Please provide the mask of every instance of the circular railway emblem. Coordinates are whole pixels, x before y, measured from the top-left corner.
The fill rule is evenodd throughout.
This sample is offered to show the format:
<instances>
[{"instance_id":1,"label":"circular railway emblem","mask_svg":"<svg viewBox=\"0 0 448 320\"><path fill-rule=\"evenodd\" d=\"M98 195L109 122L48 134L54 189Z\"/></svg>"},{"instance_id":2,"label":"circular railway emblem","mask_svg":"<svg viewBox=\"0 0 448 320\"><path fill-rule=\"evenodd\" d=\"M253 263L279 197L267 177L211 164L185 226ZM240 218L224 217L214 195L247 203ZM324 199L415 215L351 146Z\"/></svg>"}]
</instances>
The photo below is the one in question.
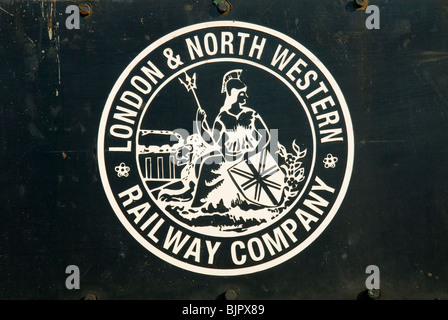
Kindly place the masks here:
<instances>
[{"instance_id":1,"label":"circular railway emblem","mask_svg":"<svg viewBox=\"0 0 448 320\"><path fill-rule=\"evenodd\" d=\"M173 32L156 41L141 52L122 73L108 97L101 120L98 141L98 159L102 182L110 204L122 224L139 243L159 258L181 268L202 274L227 276L253 273L273 267L293 257L310 245L322 232L335 216L346 192L352 171L354 146L351 120L345 100L335 80L318 59L298 42L272 29L252 24L233 21L221 21L192 25Z\"/></svg>"}]
</instances>

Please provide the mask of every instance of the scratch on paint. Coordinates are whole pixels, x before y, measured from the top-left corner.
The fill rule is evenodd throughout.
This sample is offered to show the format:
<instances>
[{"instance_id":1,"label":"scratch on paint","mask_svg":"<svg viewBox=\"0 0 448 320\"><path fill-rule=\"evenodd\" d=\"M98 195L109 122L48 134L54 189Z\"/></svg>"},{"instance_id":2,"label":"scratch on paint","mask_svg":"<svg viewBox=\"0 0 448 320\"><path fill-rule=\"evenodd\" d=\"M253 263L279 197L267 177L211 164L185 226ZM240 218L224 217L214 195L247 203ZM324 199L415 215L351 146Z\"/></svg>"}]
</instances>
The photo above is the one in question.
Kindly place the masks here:
<instances>
[{"instance_id":1,"label":"scratch on paint","mask_svg":"<svg viewBox=\"0 0 448 320\"><path fill-rule=\"evenodd\" d=\"M289 27L288 18L287 11L285 8L284 12L285 16L285 19L287 31L289 34Z\"/></svg>"},{"instance_id":2,"label":"scratch on paint","mask_svg":"<svg viewBox=\"0 0 448 320\"><path fill-rule=\"evenodd\" d=\"M443 101L444 105L448 105L448 101L445 93L446 91L441 88L439 83L434 81L432 76L428 70L424 69L422 71L414 70L414 72L421 82L426 82L430 84L430 85L436 93L439 98ZM444 113L441 114L444 115Z\"/></svg>"},{"instance_id":3,"label":"scratch on paint","mask_svg":"<svg viewBox=\"0 0 448 320\"><path fill-rule=\"evenodd\" d=\"M49 20L48 29L49 39L52 40L53 34L53 22L52 18L53 14L53 2L51 2L50 5L50 9Z\"/></svg>"},{"instance_id":4,"label":"scratch on paint","mask_svg":"<svg viewBox=\"0 0 448 320\"><path fill-rule=\"evenodd\" d=\"M59 27L59 22L54 23L54 18L56 18L56 9L55 4L56 0L51 0L50 5L50 10L45 15L45 7L43 1L41 4L41 11L42 17L45 21L45 17L48 21L47 30L48 32L49 40L55 44L56 50L56 59L58 70L58 84L61 85L61 70L60 47L60 38L58 34L57 36L57 31Z\"/></svg>"},{"instance_id":5,"label":"scratch on paint","mask_svg":"<svg viewBox=\"0 0 448 320\"><path fill-rule=\"evenodd\" d=\"M432 51L425 51L422 53L422 57L423 57L420 62L423 63L440 61L448 58L448 52Z\"/></svg>"},{"instance_id":6,"label":"scratch on paint","mask_svg":"<svg viewBox=\"0 0 448 320\"><path fill-rule=\"evenodd\" d=\"M0 6L0 10L1 10L6 13L10 15L11 16L15 16L9 12L1 7Z\"/></svg>"},{"instance_id":7,"label":"scratch on paint","mask_svg":"<svg viewBox=\"0 0 448 320\"><path fill-rule=\"evenodd\" d=\"M48 19L48 23L47 30L50 41L53 40L53 13L54 3L52 0L50 3L50 10L49 15L48 13L46 18L45 15L45 10L44 3L42 0L41 5L41 11L42 17L43 19L47 18Z\"/></svg>"},{"instance_id":8,"label":"scratch on paint","mask_svg":"<svg viewBox=\"0 0 448 320\"><path fill-rule=\"evenodd\" d=\"M266 9L259 15L259 17L263 17L270 9L271 7L275 2L275 0L272 0L268 6L264 8Z\"/></svg>"},{"instance_id":9,"label":"scratch on paint","mask_svg":"<svg viewBox=\"0 0 448 320\"><path fill-rule=\"evenodd\" d=\"M364 145L368 143L393 143L402 142L406 142L406 140L366 140L364 139L360 141L361 145Z\"/></svg>"},{"instance_id":10,"label":"scratch on paint","mask_svg":"<svg viewBox=\"0 0 448 320\"><path fill-rule=\"evenodd\" d=\"M32 39L26 34L23 35L26 37L35 47L36 45Z\"/></svg>"},{"instance_id":11,"label":"scratch on paint","mask_svg":"<svg viewBox=\"0 0 448 320\"><path fill-rule=\"evenodd\" d=\"M57 50L57 54L56 59L57 57L58 71L58 83L61 84L61 63L59 51L60 51L60 38L58 34L56 44Z\"/></svg>"}]
</instances>

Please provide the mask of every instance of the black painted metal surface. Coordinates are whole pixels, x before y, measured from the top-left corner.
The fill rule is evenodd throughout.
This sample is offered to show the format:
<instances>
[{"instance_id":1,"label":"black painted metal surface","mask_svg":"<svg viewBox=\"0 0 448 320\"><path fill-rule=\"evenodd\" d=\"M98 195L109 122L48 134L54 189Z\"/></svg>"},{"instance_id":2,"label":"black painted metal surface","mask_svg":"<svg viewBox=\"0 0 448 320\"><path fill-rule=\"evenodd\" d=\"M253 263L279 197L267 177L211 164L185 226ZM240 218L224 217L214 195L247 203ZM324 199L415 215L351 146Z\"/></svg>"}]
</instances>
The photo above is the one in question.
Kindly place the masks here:
<instances>
[{"instance_id":1,"label":"black painted metal surface","mask_svg":"<svg viewBox=\"0 0 448 320\"><path fill-rule=\"evenodd\" d=\"M66 7L81 1L1 1L0 8L1 161L0 299L78 299L93 293L100 299L216 299L229 289L237 289L240 299L356 299L365 291L366 267L374 264L380 269L381 299L448 299L448 229L447 202L448 114L448 6L446 1L369 1L380 9L380 29L369 30L365 24L368 14L354 5L354 1L232 1L231 10L222 16L213 1L90 1L91 13L80 19L80 29L66 29ZM182 270L154 256L133 239L117 219L105 195L98 170L97 141L100 118L111 88L125 68L145 47L174 30L197 23L221 20L244 21L274 29L296 40L317 56L333 75L345 97L353 122L355 159L348 191L333 221L314 243L298 255L271 269L248 275L229 277L208 276ZM80 289L66 289L67 265L78 265L81 274Z\"/></svg>"}]
</instances>

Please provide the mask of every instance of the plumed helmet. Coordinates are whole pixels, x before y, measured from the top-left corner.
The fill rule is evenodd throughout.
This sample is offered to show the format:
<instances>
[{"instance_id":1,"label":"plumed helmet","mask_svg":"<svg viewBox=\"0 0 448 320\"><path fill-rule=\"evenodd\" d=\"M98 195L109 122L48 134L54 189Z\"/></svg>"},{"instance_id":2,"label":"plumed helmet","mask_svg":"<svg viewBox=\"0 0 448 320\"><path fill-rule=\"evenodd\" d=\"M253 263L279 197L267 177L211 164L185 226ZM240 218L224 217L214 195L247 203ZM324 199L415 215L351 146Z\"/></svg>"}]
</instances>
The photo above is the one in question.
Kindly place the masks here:
<instances>
[{"instance_id":1,"label":"plumed helmet","mask_svg":"<svg viewBox=\"0 0 448 320\"><path fill-rule=\"evenodd\" d=\"M241 69L235 69L226 73L223 77L222 84L221 93L225 93L230 94L231 89L235 88L236 89L242 89L246 87L246 86L240 79L241 74L243 70Z\"/></svg>"}]
</instances>

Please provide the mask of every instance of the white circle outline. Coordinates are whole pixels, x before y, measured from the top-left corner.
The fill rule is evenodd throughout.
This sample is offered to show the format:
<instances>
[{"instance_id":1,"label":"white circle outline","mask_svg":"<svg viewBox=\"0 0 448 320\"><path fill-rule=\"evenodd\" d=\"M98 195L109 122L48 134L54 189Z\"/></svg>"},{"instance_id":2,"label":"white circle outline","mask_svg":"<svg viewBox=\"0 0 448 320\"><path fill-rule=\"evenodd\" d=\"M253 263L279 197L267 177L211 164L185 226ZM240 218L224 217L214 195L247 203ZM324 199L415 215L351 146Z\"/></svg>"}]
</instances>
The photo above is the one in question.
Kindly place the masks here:
<instances>
[{"instance_id":1,"label":"white circle outline","mask_svg":"<svg viewBox=\"0 0 448 320\"><path fill-rule=\"evenodd\" d=\"M131 61L115 83L108 97L101 117L97 143L98 163L101 180L108 200L118 218L128 231L138 242L152 253L166 262L186 270L206 275L219 276L231 276L244 275L263 271L278 265L292 258L311 244L325 229L334 217L338 210L346 194L353 169L354 155L354 138L352 122L344 96L332 75L316 56L294 39L273 29L246 22L224 20L194 24L174 31L157 40L146 48ZM153 50L169 40L186 33L212 27L239 27L266 33L278 38L299 50L319 68L331 86L340 104L347 131L347 157L346 168L342 184L336 199L327 215L311 235L287 253L267 262L254 266L232 269L215 269L192 265L178 260L156 249L140 239L140 235L123 215L117 203L110 187L105 165L105 152L104 148L105 130L108 116L111 109L112 103L122 84L134 67L148 54Z\"/></svg>"}]
</instances>

